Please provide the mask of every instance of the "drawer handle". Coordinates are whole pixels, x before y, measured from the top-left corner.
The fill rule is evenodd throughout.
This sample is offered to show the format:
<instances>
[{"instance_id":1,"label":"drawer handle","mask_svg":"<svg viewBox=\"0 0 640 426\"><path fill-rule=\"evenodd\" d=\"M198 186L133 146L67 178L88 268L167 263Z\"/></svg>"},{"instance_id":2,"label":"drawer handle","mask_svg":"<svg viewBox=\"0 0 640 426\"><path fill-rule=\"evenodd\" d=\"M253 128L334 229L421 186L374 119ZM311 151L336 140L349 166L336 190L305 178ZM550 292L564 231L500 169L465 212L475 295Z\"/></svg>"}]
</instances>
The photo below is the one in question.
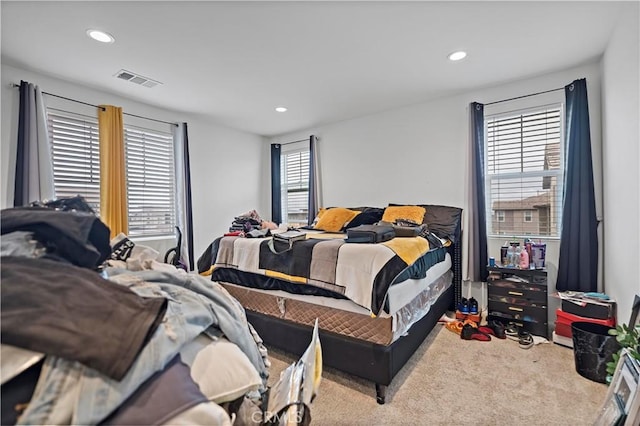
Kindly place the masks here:
<instances>
[{"instance_id":1,"label":"drawer handle","mask_svg":"<svg viewBox=\"0 0 640 426\"><path fill-rule=\"evenodd\" d=\"M512 311L516 311L521 312L524 310L521 308L513 307L509 306L508 309Z\"/></svg>"},{"instance_id":2,"label":"drawer handle","mask_svg":"<svg viewBox=\"0 0 640 426\"><path fill-rule=\"evenodd\" d=\"M511 295L519 296L523 296L523 293L521 292L509 291L508 294Z\"/></svg>"}]
</instances>

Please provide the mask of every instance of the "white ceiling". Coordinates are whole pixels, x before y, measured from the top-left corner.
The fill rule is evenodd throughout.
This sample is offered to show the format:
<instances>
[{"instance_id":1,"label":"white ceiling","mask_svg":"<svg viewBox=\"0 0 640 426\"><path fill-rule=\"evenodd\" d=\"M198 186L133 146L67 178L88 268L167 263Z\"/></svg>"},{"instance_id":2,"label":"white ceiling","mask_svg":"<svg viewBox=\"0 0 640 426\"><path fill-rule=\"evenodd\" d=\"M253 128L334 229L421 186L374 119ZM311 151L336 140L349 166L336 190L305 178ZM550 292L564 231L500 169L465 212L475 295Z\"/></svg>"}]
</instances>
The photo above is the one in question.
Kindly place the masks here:
<instances>
[{"instance_id":1,"label":"white ceiling","mask_svg":"<svg viewBox=\"0 0 640 426\"><path fill-rule=\"evenodd\" d=\"M603 53L621 7L617 2L432 2L188 2L172 1L115 2L1 1L3 63L73 81L156 106L205 116L214 122L261 135L271 136L417 103L443 96L564 69L595 60ZM113 77L122 68L164 83L151 90ZM86 37L87 28L99 28L112 34L117 42L105 46ZM468 58L456 63L447 60L447 54L458 49L468 50ZM273 111L279 104L290 108L285 114Z\"/></svg>"}]
</instances>

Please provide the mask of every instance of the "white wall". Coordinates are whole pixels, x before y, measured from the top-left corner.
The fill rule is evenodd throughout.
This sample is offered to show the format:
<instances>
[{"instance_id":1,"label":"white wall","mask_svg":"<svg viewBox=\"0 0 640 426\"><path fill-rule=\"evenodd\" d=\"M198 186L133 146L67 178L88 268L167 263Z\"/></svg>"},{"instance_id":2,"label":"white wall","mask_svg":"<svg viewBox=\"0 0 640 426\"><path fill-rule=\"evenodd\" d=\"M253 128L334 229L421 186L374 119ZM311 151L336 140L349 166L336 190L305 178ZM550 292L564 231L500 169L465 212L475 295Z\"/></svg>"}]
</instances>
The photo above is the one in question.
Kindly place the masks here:
<instances>
[{"instance_id":1,"label":"white wall","mask_svg":"<svg viewBox=\"0 0 640 426\"><path fill-rule=\"evenodd\" d=\"M635 295L640 295L640 264L638 260L640 251L640 175L638 171L640 164L640 151L638 146L640 142L639 73L639 48L640 43L639 22L639 5L635 2L624 6L629 9L622 16L614 32L607 48L602 62L603 74L603 119L604 151L603 155L604 173L604 227L605 255L605 289L618 303L618 320L625 323L629 320L632 302Z\"/></svg>"},{"instance_id":2,"label":"white wall","mask_svg":"<svg viewBox=\"0 0 640 426\"><path fill-rule=\"evenodd\" d=\"M2 64L1 87L2 116L1 120L0 167L1 194L0 205L3 209L12 205L13 196L19 91L10 84L19 83L21 79L36 84L44 91L93 104L109 104L121 106L125 112L171 122L188 122L192 188L195 254L197 258L214 238L227 230L235 216L251 209L260 209L260 172L262 137L217 125L200 117L151 106L51 77ZM94 114L96 109L48 96L44 96L47 104L86 114ZM174 240L144 242L160 251L161 255L169 248L175 245ZM146 120L134 123L153 127L159 124ZM136 119L125 116L125 122ZM166 131L169 125L161 125Z\"/></svg>"},{"instance_id":3,"label":"white wall","mask_svg":"<svg viewBox=\"0 0 640 426\"><path fill-rule=\"evenodd\" d=\"M601 178L601 87L599 62L571 69L429 102L359 118L320 126L270 139L271 143L302 139L314 134L319 138L318 147L322 185L321 192L324 206L385 206L389 203L426 203L452 205L465 208L466 147L468 142L468 104L473 101L486 103L563 87L578 78L587 78L590 114L592 145L596 178L596 197L598 214L602 213ZM486 114L497 112L501 109L514 110L564 99L564 91L486 107ZM555 291L559 246L557 239L547 239L547 265L550 292ZM499 247L505 242L503 238L489 240L489 256L500 257ZM549 322L555 321L556 299L550 299ZM469 294L481 300L486 300L480 288L471 288ZM270 183L265 173L264 191L268 193ZM267 163L269 152L265 147L264 152Z\"/></svg>"}]
</instances>

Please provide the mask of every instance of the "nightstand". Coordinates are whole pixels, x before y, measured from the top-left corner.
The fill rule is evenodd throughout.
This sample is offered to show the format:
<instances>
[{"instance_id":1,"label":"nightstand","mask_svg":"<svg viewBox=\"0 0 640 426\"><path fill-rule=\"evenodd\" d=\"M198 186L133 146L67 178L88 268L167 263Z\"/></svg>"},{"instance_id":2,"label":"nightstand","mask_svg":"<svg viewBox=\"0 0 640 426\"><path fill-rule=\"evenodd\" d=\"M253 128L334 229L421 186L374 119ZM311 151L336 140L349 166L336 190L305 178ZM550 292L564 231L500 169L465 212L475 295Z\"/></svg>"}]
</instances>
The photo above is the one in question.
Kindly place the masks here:
<instances>
[{"instance_id":1,"label":"nightstand","mask_svg":"<svg viewBox=\"0 0 640 426\"><path fill-rule=\"evenodd\" d=\"M488 286L488 320L496 320L506 323L511 322L535 335L550 338L548 329L547 274L546 270L506 268L505 267L488 267L489 275L487 280Z\"/></svg>"}]
</instances>

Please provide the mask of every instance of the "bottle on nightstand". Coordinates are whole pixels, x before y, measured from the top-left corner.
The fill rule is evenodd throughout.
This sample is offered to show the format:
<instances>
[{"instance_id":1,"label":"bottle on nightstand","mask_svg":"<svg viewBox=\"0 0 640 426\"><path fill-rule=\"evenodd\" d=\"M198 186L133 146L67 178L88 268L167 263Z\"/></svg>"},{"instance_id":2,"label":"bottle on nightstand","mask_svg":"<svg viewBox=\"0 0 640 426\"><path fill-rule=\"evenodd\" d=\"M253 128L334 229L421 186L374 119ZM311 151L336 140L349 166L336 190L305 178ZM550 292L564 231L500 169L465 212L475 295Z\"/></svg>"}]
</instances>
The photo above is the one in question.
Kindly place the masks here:
<instances>
[{"instance_id":1,"label":"bottle on nightstand","mask_svg":"<svg viewBox=\"0 0 640 426\"><path fill-rule=\"evenodd\" d=\"M522 250L520 254L520 260L519 265L520 269L529 269L529 256L527 250Z\"/></svg>"}]
</instances>

